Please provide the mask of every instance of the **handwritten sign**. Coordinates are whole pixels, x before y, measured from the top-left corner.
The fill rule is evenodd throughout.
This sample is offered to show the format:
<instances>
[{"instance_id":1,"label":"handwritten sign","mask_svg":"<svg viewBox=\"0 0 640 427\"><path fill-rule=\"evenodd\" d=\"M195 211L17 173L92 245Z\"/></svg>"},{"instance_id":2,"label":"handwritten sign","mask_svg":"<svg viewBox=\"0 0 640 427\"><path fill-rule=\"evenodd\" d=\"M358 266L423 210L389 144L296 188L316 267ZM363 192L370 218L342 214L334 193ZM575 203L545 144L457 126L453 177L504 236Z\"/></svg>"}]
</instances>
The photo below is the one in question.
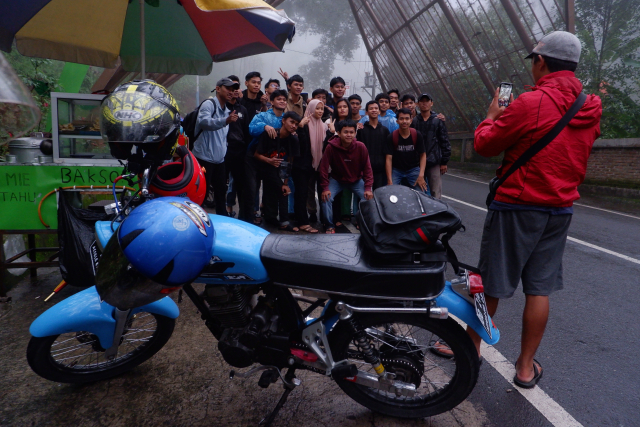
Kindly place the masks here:
<instances>
[{"instance_id":1,"label":"handwritten sign","mask_svg":"<svg viewBox=\"0 0 640 427\"><path fill-rule=\"evenodd\" d=\"M9 166L0 164L0 229L9 230L16 230L21 229L30 230L45 229L38 217L38 205L45 195L56 188L74 186L100 186L111 185L113 180L122 173L122 167L78 166L42 165L27 165ZM42 216L52 229L57 229L57 198L52 195L45 200L42 206Z\"/></svg>"}]
</instances>

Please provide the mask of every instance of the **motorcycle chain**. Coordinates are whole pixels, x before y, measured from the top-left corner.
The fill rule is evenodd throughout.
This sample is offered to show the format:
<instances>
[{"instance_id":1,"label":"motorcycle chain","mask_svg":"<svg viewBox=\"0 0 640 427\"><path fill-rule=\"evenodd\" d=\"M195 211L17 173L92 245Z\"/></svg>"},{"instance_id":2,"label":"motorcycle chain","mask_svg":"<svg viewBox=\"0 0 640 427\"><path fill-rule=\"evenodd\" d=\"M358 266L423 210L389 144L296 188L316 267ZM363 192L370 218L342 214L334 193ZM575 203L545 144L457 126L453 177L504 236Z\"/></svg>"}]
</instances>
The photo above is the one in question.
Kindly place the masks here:
<instances>
[{"instance_id":1,"label":"motorcycle chain","mask_svg":"<svg viewBox=\"0 0 640 427\"><path fill-rule=\"evenodd\" d=\"M418 377L422 377L424 373L424 367L421 369L414 364L402 359L390 358L382 356L381 355L380 360L384 367L391 366L399 364L404 366L413 370ZM364 360L364 356L361 352L348 351L348 359Z\"/></svg>"}]
</instances>

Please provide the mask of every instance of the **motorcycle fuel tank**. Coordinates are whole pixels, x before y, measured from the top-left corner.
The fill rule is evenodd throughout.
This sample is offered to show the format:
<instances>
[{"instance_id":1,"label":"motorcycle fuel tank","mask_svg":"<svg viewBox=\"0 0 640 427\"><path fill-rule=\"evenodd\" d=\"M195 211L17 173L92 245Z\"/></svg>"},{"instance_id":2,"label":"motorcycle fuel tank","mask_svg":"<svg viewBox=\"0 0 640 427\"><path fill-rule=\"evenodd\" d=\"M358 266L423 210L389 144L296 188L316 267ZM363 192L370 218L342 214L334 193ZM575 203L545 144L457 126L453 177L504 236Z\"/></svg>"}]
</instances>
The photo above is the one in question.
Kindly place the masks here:
<instances>
[{"instance_id":1,"label":"motorcycle fuel tank","mask_svg":"<svg viewBox=\"0 0 640 427\"><path fill-rule=\"evenodd\" d=\"M210 263L195 281L199 283L216 284L251 284L264 283L270 279L260 257L260 250L266 237L269 233L261 228L236 219L213 214L209 216L213 227L216 231L216 240ZM95 226L97 239L100 247L106 247L109 240L118 226L116 222L112 230L110 221L98 221Z\"/></svg>"},{"instance_id":2,"label":"motorcycle fuel tank","mask_svg":"<svg viewBox=\"0 0 640 427\"><path fill-rule=\"evenodd\" d=\"M254 284L263 283L269 280L267 272L261 260L260 251L263 243L269 232L261 228L236 219L217 215L209 215L216 232L216 243L214 247L211 262L195 281L199 283L216 284Z\"/></svg>"}]
</instances>

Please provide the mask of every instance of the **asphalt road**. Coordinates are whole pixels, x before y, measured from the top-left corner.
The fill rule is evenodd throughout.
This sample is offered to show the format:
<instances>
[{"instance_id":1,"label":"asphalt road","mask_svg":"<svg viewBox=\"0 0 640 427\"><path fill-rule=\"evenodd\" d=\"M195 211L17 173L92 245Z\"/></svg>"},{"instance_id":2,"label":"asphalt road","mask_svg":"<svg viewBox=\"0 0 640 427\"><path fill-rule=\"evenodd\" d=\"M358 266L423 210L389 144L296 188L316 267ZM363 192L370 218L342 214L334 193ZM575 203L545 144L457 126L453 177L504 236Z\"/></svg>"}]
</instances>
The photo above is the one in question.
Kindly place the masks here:
<instances>
[{"instance_id":1,"label":"asphalt road","mask_svg":"<svg viewBox=\"0 0 640 427\"><path fill-rule=\"evenodd\" d=\"M536 389L520 393L507 379L519 352L520 320L524 299L521 292L501 303L494 321L501 331L501 340L493 349L487 349L476 388L466 401L453 411L426 420L399 420L374 414L347 398L332 382L311 373L302 373L303 385L293 392L275 425L280 426L497 426L640 426L639 323L633 315L638 312L640 264L570 240L564 258L565 289L552 296L548 329L537 356L546 373ZM125 426L135 425L234 426L255 425L275 404L281 393L279 384L266 390L257 387L257 378L229 380L229 368L219 355L215 340L207 331L188 300L179 306L182 312L171 340L156 356L131 372L109 381L80 386L51 383L36 376L27 365L25 358L29 323L50 305L41 301L60 280L59 272L53 270L32 282L28 278L10 292L14 302L0 306L0 426L42 425ZM576 205L569 236L633 259L640 260L640 219ZM445 198L461 215L467 230L453 237L452 244L462 261L472 264L478 261L480 237L485 214L482 210L487 190L486 184L448 175L443 178ZM66 287L54 303L72 294L77 289Z\"/></svg>"},{"instance_id":2,"label":"asphalt road","mask_svg":"<svg viewBox=\"0 0 640 427\"><path fill-rule=\"evenodd\" d=\"M640 375L638 371L640 356L640 327L637 317L639 304L640 264L629 261L573 241L568 241L564 256L564 289L552 295L549 323L537 357L546 372L538 386L577 421L586 426L640 426ZM569 236L594 245L640 260L640 219L607 212L583 206L575 206ZM455 199L483 208L488 185L468 180L477 178L454 172L465 179L445 175L443 183L445 198L460 214L467 229L466 233L458 233L452 240L452 245L464 261L473 264L478 261L482 226L486 213L479 209L451 200ZM548 425L548 421L535 415L538 411L530 404L521 402L514 393L500 394L508 383L492 369L483 366L480 381L470 400L481 404L492 424L500 426L513 425ZM494 320L501 331L501 341L494 347L511 362L515 362L519 353L519 340L524 297L519 288L513 298L501 302Z\"/></svg>"}]
</instances>

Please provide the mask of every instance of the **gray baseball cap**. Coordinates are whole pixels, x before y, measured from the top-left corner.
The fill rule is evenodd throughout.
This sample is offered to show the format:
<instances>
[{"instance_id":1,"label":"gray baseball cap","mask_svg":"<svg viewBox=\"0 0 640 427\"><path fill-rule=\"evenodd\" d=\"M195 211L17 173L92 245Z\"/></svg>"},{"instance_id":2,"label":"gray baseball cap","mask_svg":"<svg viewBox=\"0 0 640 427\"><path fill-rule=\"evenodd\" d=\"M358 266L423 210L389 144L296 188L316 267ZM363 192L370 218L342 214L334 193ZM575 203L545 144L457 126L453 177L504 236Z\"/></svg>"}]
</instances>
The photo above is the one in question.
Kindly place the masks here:
<instances>
[{"instance_id":1,"label":"gray baseball cap","mask_svg":"<svg viewBox=\"0 0 640 427\"><path fill-rule=\"evenodd\" d=\"M538 43L530 54L525 59L533 58L536 55L540 55L552 58L578 63L580 58L581 50L581 44L579 40L574 34L563 31L554 31L544 36Z\"/></svg>"},{"instance_id":2,"label":"gray baseball cap","mask_svg":"<svg viewBox=\"0 0 640 427\"><path fill-rule=\"evenodd\" d=\"M233 88L234 89L238 89L239 87L239 83L235 82L228 78L223 78L219 80L218 80L216 84L216 87L224 86ZM215 89L211 91L213 92Z\"/></svg>"}]
</instances>

